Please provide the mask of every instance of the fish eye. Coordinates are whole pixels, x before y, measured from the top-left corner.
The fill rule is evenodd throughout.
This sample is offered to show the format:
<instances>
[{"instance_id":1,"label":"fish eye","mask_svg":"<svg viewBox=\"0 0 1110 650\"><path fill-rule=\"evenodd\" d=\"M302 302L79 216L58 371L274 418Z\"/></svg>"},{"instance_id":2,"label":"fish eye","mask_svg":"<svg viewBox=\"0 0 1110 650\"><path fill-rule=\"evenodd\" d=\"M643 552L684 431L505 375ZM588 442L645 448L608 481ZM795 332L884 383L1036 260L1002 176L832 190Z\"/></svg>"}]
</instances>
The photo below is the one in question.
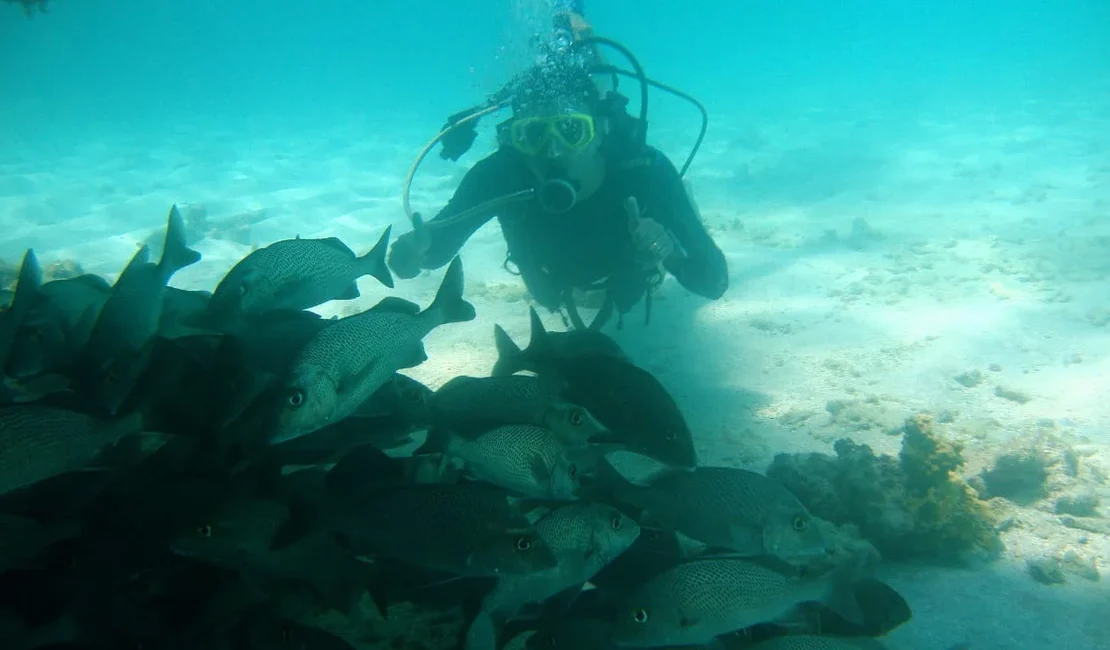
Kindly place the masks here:
<instances>
[{"instance_id":1,"label":"fish eye","mask_svg":"<svg viewBox=\"0 0 1110 650\"><path fill-rule=\"evenodd\" d=\"M42 343L45 337L41 329L37 328L33 332L31 336L32 342L37 343Z\"/></svg>"},{"instance_id":2,"label":"fish eye","mask_svg":"<svg viewBox=\"0 0 1110 650\"><path fill-rule=\"evenodd\" d=\"M248 286L244 283L240 283L239 286L239 292L240 296L246 296L249 290Z\"/></svg>"},{"instance_id":3,"label":"fish eye","mask_svg":"<svg viewBox=\"0 0 1110 650\"><path fill-rule=\"evenodd\" d=\"M648 612L644 609L641 608L634 611L632 615L633 620L637 623L645 623L649 620Z\"/></svg>"},{"instance_id":4,"label":"fish eye","mask_svg":"<svg viewBox=\"0 0 1110 650\"><path fill-rule=\"evenodd\" d=\"M208 523L197 528L197 533L201 536L207 538L212 536L212 527Z\"/></svg>"},{"instance_id":5,"label":"fish eye","mask_svg":"<svg viewBox=\"0 0 1110 650\"><path fill-rule=\"evenodd\" d=\"M614 531L619 531L623 524L621 515L614 515L611 521L611 526Z\"/></svg>"},{"instance_id":6,"label":"fish eye","mask_svg":"<svg viewBox=\"0 0 1110 650\"><path fill-rule=\"evenodd\" d=\"M568 419L571 425L576 426L580 426L584 423L585 419L582 409L575 409L570 412Z\"/></svg>"},{"instance_id":7,"label":"fish eye","mask_svg":"<svg viewBox=\"0 0 1110 650\"><path fill-rule=\"evenodd\" d=\"M305 399L305 395L303 391L299 389L295 389L287 396L287 403L292 407L297 408L303 405Z\"/></svg>"},{"instance_id":8,"label":"fish eye","mask_svg":"<svg viewBox=\"0 0 1110 650\"><path fill-rule=\"evenodd\" d=\"M808 527L808 522L805 518L800 515L796 515L792 521L792 526L795 531L801 532L805 531Z\"/></svg>"},{"instance_id":9,"label":"fish eye","mask_svg":"<svg viewBox=\"0 0 1110 650\"><path fill-rule=\"evenodd\" d=\"M577 480L579 475L578 467L574 464L571 464L568 469L568 473L571 480Z\"/></svg>"},{"instance_id":10,"label":"fish eye","mask_svg":"<svg viewBox=\"0 0 1110 650\"><path fill-rule=\"evenodd\" d=\"M114 384L117 380L117 375L115 371L109 371L104 378L104 382L109 385Z\"/></svg>"},{"instance_id":11,"label":"fish eye","mask_svg":"<svg viewBox=\"0 0 1110 650\"><path fill-rule=\"evenodd\" d=\"M523 552L529 551L532 547L532 541L526 537L521 537L516 540L516 550Z\"/></svg>"},{"instance_id":12,"label":"fish eye","mask_svg":"<svg viewBox=\"0 0 1110 650\"><path fill-rule=\"evenodd\" d=\"M665 433L665 440L670 441L674 441L677 437L677 433L672 430Z\"/></svg>"}]
</instances>

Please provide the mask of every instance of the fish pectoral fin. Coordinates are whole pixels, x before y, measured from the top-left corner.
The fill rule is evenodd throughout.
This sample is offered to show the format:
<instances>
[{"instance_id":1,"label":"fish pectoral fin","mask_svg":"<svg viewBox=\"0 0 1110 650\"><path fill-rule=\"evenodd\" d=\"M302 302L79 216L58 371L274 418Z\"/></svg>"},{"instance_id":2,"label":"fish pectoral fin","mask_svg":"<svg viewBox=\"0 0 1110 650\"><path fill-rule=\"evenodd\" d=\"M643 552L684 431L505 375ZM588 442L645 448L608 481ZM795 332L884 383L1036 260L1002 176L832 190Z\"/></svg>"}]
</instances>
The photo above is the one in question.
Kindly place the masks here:
<instances>
[{"instance_id":1,"label":"fish pectoral fin","mask_svg":"<svg viewBox=\"0 0 1110 650\"><path fill-rule=\"evenodd\" d=\"M336 298L338 300L351 300L359 298L361 295L356 282L351 284L343 290Z\"/></svg>"},{"instance_id":2,"label":"fish pectoral fin","mask_svg":"<svg viewBox=\"0 0 1110 650\"><path fill-rule=\"evenodd\" d=\"M290 298L302 295L305 291L313 286L311 280L299 278L282 283L280 287L275 290L273 297L277 305L284 305L286 300Z\"/></svg>"},{"instance_id":3,"label":"fish pectoral fin","mask_svg":"<svg viewBox=\"0 0 1110 650\"><path fill-rule=\"evenodd\" d=\"M850 562L845 565L834 570L829 579L829 584L823 602L830 609L842 618L854 625L861 626L865 624L866 617L857 598L854 588L860 569L858 564Z\"/></svg>"},{"instance_id":4,"label":"fish pectoral fin","mask_svg":"<svg viewBox=\"0 0 1110 650\"><path fill-rule=\"evenodd\" d=\"M532 524L545 516L558 507L565 504L561 502L557 504L543 499L513 496L508 496L507 500L511 509L515 512L524 517Z\"/></svg>"},{"instance_id":5,"label":"fish pectoral fin","mask_svg":"<svg viewBox=\"0 0 1110 650\"><path fill-rule=\"evenodd\" d=\"M543 457L539 455L534 455L530 462L530 469L533 477L540 484L547 484L552 479L552 468L544 461Z\"/></svg>"},{"instance_id":6,"label":"fish pectoral fin","mask_svg":"<svg viewBox=\"0 0 1110 650\"><path fill-rule=\"evenodd\" d=\"M737 523L733 523L728 526L729 538L731 542L730 546L737 554L758 555L764 553L764 531L762 527L756 526L748 526Z\"/></svg>"},{"instance_id":7,"label":"fish pectoral fin","mask_svg":"<svg viewBox=\"0 0 1110 650\"><path fill-rule=\"evenodd\" d=\"M356 373L348 376L332 377L332 383L335 388L335 392L340 395L346 394L357 388L374 370L378 364L371 362L362 368Z\"/></svg>"},{"instance_id":8,"label":"fish pectoral fin","mask_svg":"<svg viewBox=\"0 0 1110 650\"><path fill-rule=\"evenodd\" d=\"M399 358L400 362L399 369L411 368L421 365L428 359L423 343L418 341L407 348Z\"/></svg>"}]
</instances>

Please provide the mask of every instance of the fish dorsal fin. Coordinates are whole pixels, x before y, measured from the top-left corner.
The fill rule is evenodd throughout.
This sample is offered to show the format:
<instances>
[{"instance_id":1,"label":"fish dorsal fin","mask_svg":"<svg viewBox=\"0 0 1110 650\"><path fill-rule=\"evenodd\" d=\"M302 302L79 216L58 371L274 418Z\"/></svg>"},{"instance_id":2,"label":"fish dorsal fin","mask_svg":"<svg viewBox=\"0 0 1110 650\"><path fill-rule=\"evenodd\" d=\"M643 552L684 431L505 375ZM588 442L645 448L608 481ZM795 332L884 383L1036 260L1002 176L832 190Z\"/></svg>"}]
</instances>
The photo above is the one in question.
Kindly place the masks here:
<instances>
[{"instance_id":1,"label":"fish dorsal fin","mask_svg":"<svg viewBox=\"0 0 1110 650\"><path fill-rule=\"evenodd\" d=\"M495 347L498 355L497 360L491 372L491 376L502 376L511 375L521 368L520 358L522 354L521 350L504 329L498 325L494 325L494 332Z\"/></svg>"},{"instance_id":2,"label":"fish dorsal fin","mask_svg":"<svg viewBox=\"0 0 1110 650\"><path fill-rule=\"evenodd\" d=\"M83 285L101 292L109 292L112 286L102 276L94 274L89 273L63 280L55 280L55 282L72 282Z\"/></svg>"},{"instance_id":3,"label":"fish dorsal fin","mask_svg":"<svg viewBox=\"0 0 1110 650\"><path fill-rule=\"evenodd\" d=\"M531 330L529 344L526 351L534 354L547 346L547 332L538 313L534 307L530 307L530 316Z\"/></svg>"},{"instance_id":4,"label":"fish dorsal fin","mask_svg":"<svg viewBox=\"0 0 1110 650\"><path fill-rule=\"evenodd\" d=\"M125 268L123 272L126 273L129 268L144 264L149 263L150 259L150 247L146 244L142 244L130 260Z\"/></svg>"},{"instance_id":5,"label":"fish dorsal fin","mask_svg":"<svg viewBox=\"0 0 1110 650\"><path fill-rule=\"evenodd\" d=\"M394 296L384 298L369 310L371 311L396 313L414 316L420 313L421 309L418 305L410 301Z\"/></svg>"},{"instance_id":6,"label":"fish dorsal fin","mask_svg":"<svg viewBox=\"0 0 1110 650\"><path fill-rule=\"evenodd\" d=\"M332 249L349 254L354 257L353 251L337 237L328 237L317 240L320 244Z\"/></svg>"}]
</instances>

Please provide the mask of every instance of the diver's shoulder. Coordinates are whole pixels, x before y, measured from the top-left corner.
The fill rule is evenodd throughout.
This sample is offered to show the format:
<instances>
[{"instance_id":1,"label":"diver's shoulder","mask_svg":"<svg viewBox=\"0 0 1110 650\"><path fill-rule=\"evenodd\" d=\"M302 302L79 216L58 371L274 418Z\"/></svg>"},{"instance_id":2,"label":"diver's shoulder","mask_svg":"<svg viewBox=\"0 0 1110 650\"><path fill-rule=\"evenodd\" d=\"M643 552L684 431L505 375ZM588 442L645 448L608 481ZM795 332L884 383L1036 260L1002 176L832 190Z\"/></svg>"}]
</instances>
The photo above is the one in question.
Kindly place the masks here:
<instances>
[{"instance_id":1,"label":"diver's shoulder","mask_svg":"<svg viewBox=\"0 0 1110 650\"><path fill-rule=\"evenodd\" d=\"M620 168L629 170L655 167L662 165L666 166L669 162L665 155L657 148L645 144L633 147L623 148L615 158L615 164Z\"/></svg>"},{"instance_id":2,"label":"diver's shoulder","mask_svg":"<svg viewBox=\"0 0 1110 650\"><path fill-rule=\"evenodd\" d=\"M514 165L519 163L519 157L511 148L505 147L498 147L488 154L476 162L474 166L493 167Z\"/></svg>"},{"instance_id":3,"label":"diver's shoulder","mask_svg":"<svg viewBox=\"0 0 1110 650\"><path fill-rule=\"evenodd\" d=\"M504 179L513 177L515 172L522 167L522 160L516 152L504 147L500 147L475 162L467 172L469 176L491 177Z\"/></svg>"},{"instance_id":4,"label":"diver's shoulder","mask_svg":"<svg viewBox=\"0 0 1110 650\"><path fill-rule=\"evenodd\" d=\"M646 144L624 152L613 162L617 169L630 172L642 171L656 174L674 169L674 165L664 153L656 148Z\"/></svg>"}]
</instances>

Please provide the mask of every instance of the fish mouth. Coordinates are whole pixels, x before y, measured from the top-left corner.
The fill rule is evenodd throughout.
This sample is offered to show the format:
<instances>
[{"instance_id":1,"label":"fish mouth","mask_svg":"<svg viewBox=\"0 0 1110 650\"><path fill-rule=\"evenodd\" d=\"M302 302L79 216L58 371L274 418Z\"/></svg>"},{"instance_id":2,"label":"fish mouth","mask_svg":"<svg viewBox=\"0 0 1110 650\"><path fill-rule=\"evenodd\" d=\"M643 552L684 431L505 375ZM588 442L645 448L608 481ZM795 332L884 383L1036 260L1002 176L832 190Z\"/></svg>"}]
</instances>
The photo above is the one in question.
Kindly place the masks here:
<instances>
[{"instance_id":1,"label":"fish mouth","mask_svg":"<svg viewBox=\"0 0 1110 650\"><path fill-rule=\"evenodd\" d=\"M267 443L271 445L276 445L294 440L305 436L312 432L312 431L305 427L284 427L279 425L275 427L267 439Z\"/></svg>"},{"instance_id":2,"label":"fish mouth","mask_svg":"<svg viewBox=\"0 0 1110 650\"><path fill-rule=\"evenodd\" d=\"M808 560L823 557L829 557L833 555L833 550L826 547L795 550L776 550L772 551L773 554L786 560Z\"/></svg>"}]
</instances>

